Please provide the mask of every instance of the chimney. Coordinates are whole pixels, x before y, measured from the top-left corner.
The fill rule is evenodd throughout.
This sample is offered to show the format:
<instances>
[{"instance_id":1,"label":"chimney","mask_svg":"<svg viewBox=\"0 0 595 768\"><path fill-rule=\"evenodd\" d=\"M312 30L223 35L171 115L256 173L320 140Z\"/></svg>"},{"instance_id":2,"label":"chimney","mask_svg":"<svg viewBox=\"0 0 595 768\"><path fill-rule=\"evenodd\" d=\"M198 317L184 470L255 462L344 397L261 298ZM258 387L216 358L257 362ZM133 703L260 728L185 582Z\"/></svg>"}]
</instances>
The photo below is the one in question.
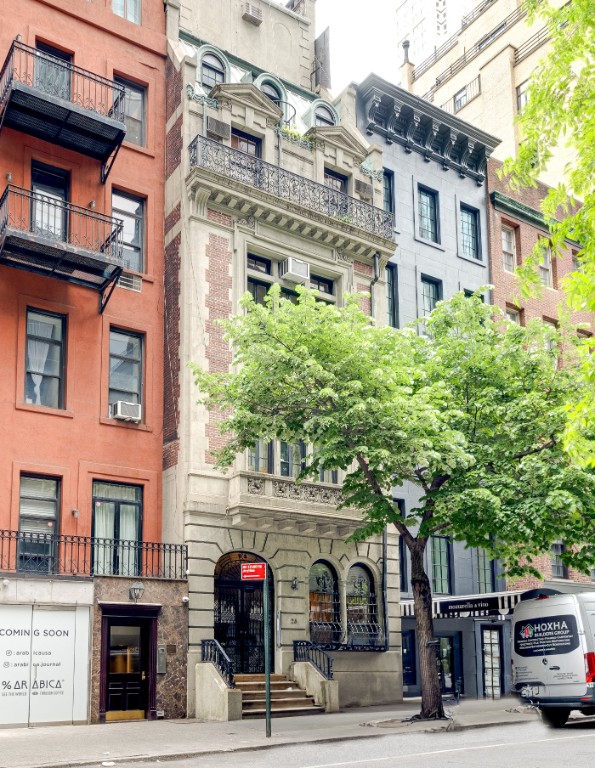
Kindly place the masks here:
<instances>
[{"instance_id":1,"label":"chimney","mask_svg":"<svg viewBox=\"0 0 595 768\"><path fill-rule=\"evenodd\" d=\"M409 51L410 43L408 40L404 40L402 44L404 55L403 62L401 68L401 86L405 89L409 91L413 83L413 74L414 66L409 60Z\"/></svg>"}]
</instances>

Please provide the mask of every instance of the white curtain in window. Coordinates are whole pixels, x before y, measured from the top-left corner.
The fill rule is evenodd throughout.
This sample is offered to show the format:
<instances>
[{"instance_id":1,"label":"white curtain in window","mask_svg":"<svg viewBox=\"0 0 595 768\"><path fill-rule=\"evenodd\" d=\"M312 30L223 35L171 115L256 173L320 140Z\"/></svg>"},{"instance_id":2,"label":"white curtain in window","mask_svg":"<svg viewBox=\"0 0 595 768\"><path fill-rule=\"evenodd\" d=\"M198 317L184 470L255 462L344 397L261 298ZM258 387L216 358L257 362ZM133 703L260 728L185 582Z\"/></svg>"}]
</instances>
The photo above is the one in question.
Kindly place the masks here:
<instances>
[{"instance_id":1,"label":"white curtain in window","mask_svg":"<svg viewBox=\"0 0 595 768\"><path fill-rule=\"evenodd\" d=\"M43 371L45 367L49 352L49 345L45 342L29 338L27 346L27 355L28 359L27 368L37 371ZM54 324L38 320L28 319L27 326L28 332L36 336L50 339L54 328ZM37 405L41 405L41 386L43 379L43 373L30 373L34 388L33 403Z\"/></svg>"},{"instance_id":2,"label":"white curtain in window","mask_svg":"<svg viewBox=\"0 0 595 768\"><path fill-rule=\"evenodd\" d=\"M94 512L94 529L96 541L94 548L95 575L109 575L113 574L113 555L115 528L115 505L110 502L106 502L96 501Z\"/></svg>"},{"instance_id":3,"label":"white curtain in window","mask_svg":"<svg viewBox=\"0 0 595 768\"><path fill-rule=\"evenodd\" d=\"M138 528L138 507L131 505L121 504L119 520L120 525L119 538L120 542L119 547L119 575L137 576Z\"/></svg>"}]
</instances>

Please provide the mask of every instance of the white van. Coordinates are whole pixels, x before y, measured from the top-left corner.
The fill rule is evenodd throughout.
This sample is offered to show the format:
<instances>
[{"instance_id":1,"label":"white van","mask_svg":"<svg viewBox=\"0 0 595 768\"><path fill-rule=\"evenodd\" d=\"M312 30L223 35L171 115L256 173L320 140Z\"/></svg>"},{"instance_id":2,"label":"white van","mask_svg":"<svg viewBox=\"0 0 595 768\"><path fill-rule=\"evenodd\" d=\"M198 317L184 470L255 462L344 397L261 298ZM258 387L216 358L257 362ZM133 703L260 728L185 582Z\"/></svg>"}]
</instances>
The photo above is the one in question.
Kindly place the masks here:
<instances>
[{"instance_id":1,"label":"white van","mask_svg":"<svg viewBox=\"0 0 595 768\"><path fill-rule=\"evenodd\" d=\"M522 601L514 608L512 653L513 673L513 691L525 699L541 707L542 719L552 727L562 727L567 721L570 711L575 709L589 715L595 714L595 591L586 593L545 595Z\"/></svg>"}]
</instances>

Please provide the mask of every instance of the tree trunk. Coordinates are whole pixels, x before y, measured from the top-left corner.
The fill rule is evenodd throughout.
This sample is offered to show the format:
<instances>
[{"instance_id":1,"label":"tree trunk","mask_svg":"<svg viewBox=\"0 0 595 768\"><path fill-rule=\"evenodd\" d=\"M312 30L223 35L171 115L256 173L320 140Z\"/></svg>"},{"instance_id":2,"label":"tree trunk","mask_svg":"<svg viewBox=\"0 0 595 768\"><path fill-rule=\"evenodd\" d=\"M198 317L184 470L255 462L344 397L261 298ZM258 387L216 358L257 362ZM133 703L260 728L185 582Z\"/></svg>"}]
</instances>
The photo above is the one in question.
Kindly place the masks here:
<instances>
[{"instance_id":1,"label":"tree trunk","mask_svg":"<svg viewBox=\"0 0 595 768\"><path fill-rule=\"evenodd\" d=\"M437 661L438 656L433 630L432 605L432 593L429 579L425 571L423 559L427 539L417 538L410 549L411 559L411 577L417 632L417 644L419 663L422 700L420 719L439 719L444 717L444 713Z\"/></svg>"}]
</instances>

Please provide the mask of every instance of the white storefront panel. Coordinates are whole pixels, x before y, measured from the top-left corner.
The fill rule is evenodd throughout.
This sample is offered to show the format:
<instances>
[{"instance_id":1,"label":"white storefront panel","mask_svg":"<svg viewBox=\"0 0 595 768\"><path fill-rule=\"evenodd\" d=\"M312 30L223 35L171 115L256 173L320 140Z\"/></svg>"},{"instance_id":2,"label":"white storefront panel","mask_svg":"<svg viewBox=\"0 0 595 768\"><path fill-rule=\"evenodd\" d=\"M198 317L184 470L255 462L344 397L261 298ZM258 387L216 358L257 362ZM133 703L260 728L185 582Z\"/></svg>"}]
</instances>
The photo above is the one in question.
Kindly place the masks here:
<instances>
[{"instance_id":1,"label":"white storefront panel","mask_svg":"<svg viewBox=\"0 0 595 768\"><path fill-rule=\"evenodd\" d=\"M56 608L40 606L2 605L0 609L0 725L85 722L88 717L89 620L89 607Z\"/></svg>"}]
</instances>

